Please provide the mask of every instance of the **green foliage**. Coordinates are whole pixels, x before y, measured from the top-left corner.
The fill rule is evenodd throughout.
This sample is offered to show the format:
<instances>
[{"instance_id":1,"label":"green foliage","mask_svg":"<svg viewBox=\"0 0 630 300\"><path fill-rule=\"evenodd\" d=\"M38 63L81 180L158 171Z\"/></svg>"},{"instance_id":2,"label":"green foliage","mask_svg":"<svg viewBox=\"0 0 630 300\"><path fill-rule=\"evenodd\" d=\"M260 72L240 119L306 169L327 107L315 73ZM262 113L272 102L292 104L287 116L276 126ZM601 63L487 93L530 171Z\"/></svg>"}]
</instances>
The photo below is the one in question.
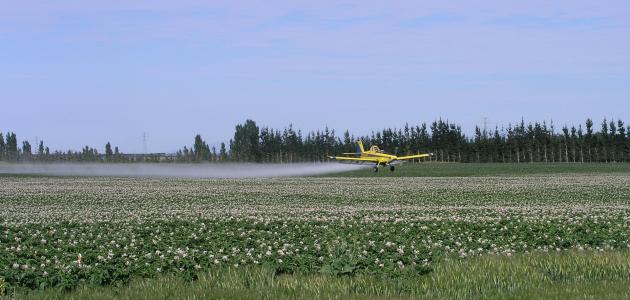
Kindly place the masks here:
<instances>
[{"instance_id":1,"label":"green foliage","mask_svg":"<svg viewBox=\"0 0 630 300\"><path fill-rule=\"evenodd\" d=\"M261 156L259 144L260 134L259 128L254 121L248 119L244 124L240 124L236 126L233 140L230 147L234 160L240 161L257 162L261 161Z\"/></svg>"},{"instance_id":2,"label":"green foliage","mask_svg":"<svg viewBox=\"0 0 630 300\"><path fill-rule=\"evenodd\" d=\"M231 143L232 158L238 161L289 162L312 161L325 161L329 155L353 151L356 138L363 140L367 145L376 145L395 154L414 154L420 152L431 152L435 155L430 159L442 162L511 162L515 163L530 162L617 162L630 161L630 143L622 121L608 123L604 118L600 132L593 132L593 121L587 118L585 135L581 126L563 126L561 132L557 132L552 122L549 127L544 121L526 124L523 119L516 125L494 130L476 127L472 137L467 137L460 126L440 119L431 123L428 131L425 122L415 127L405 123L404 129L387 128L369 135L355 137L346 131L342 138L335 135L335 131L327 128L308 133L303 137L300 131L295 131L291 125L281 130L264 127L259 132L253 121L249 120L243 125L238 125L236 134Z\"/></svg>"},{"instance_id":3,"label":"green foliage","mask_svg":"<svg viewBox=\"0 0 630 300\"><path fill-rule=\"evenodd\" d=\"M16 161L18 158L18 149L17 138L15 133L8 132L6 136L6 140L5 151L7 160L12 161Z\"/></svg>"},{"instance_id":4,"label":"green foliage","mask_svg":"<svg viewBox=\"0 0 630 300\"><path fill-rule=\"evenodd\" d=\"M5 279L9 288L72 290L82 285L124 286L134 279L173 276L193 281L206 272L265 266L275 274L301 274L344 277L376 276L405 283L395 288L404 292L412 290L406 278L429 276L448 261L488 256L512 257L528 253L570 252L605 253L628 249L630 242L630 221L627 203L630 196L630 183L627 173L589 175L557 174L553 176L417 178L296 178L268 179L178 179L31 177L0 177L0 262L0 276ZM546 268L543 273L557 281L577 272ZM596 277L599 267L585 276Z\"/></svg>"},{"instance_id":5,"label":"green foliage","mask_svg":"<svg viewBox=\"0 0 630 300\"><path fill-rule=\"evenodd\" d=\"M483 128L476 126L472 135L468 135L458 124L440 119L433 122L414 125L405 124L403 128L387 128L361 136L352 134L346 130L342 136L327 127L304 134L299 130L295 130L291 124L283 129L259 128L255 121L247 119L245 123L236 125L234 135L227 145L222 142L218 153L197 134L192 146L187 146L173 154L140 155L112 153L110 144L102 155L95 149L87 146L80 151L54 152L43 157L48 161L109 161L120 162L176 161L181 162L204 161L228 161L288 163L293 162L320 162L329 160L328 156L355 152L355 140L362 139L366 146L375 145L396 155L404 155L422 153L434 153L429 161L478 163L495 162L509 163L538 162L552 163L563 162L630 162L630 131L622 120L603 120L599 131L594 131L592 119L586 119L584 132L581 125L564 125L558 133L553 123L539 122L527 123L523 120L507 127ZM31 145L24 141L21 156L15 134L7 133L5 142L0 134L0 160L17 161L30 158ZM43 143L40 143L37 153L41 158Z\"/></svg>"},{"instance_id":6,"label":"green foliage","mask_svg":"<svg viewBox=\"0 0 630 300\"><path fill-rule=\"evenodd\" d=\"M105 146L105 157L106 161L111 161L113 157L114 152L113 154L112 148L110 142L107 142Z\"/></svg>"},{"instance_id":7,"label":"green foliage","mask_svg":"<svg viewBox=\"0 0 630 300\"><path fill-rule=\"evenodd\" d=\"M509 298L528 299L593 299L625 299L630 297L627 283L630 278L630 255L626 252L598 253L525 254L512 257L488 256L466 260L449 260L440 265L431 274L398 278L385 278L378 275L360 274L349 276L298 273L281 275L268 268L261 267L241 268L225 268L201 272L196 280L192 282L177 276L160 276L154 279L134 280L124 287L84 285L70 293L52 289L41 291L17 293L17 298L30 299L112 299L170 299L175 298L198 299L292 299L300 298L317 299L501 299ZM560 279L556 274L562 274Z\"/></svg>"},{"instance_id":8,"label":"green foliage","mask_svg":"<svg viewBox=\"0 0 630 300\"><path fill-rule=\"evenodd\" d=\"M361 255L353 251L354 249L345 243L341 244L329 246L328 252L330 259L320 267L319 272L323 274L336 275L354 275L361 267L362 262L357 258Z\"/></svg>"},{"instance_id":9,"label":"green foliage","mask_svg":"<svg viewBox=\"0 0 630 300\"><path fill-rule=\"evenodd\" d=\"M22 158L25 160L30 160L30 159L32 155L32 148L29 142L27 141L23 141L22 152Z\"/></svg>"},{"instance_id":10,"label":"green foliage","mask_svg":"<svg viewBox=\"0 0 630 300\"><path fill-rule=\"evenodd\" d=\"M6 292L5 289L6 289L5 286L5 282L3 278L1 276L0 278L0 297L4 296Z\"/></svg>"},{"instance_id":11,"label":"green foliage","mask_svg":"<svg viewBox=\"0 0 630 300\"><path fill-rule=\"evenodd\" d=\"M193 148L194 156L196 161L209 160L210 160L210 150L208 145L203 140L199 134L198 133L195 137Z\"/></svg>"},{"instance_id":12,"label":"green foliage","mask_svg":"<svg viewBox=\"0 0 630 300\"><path fill-rule=\"evenodd\" d=\"M228 154L226 148L225 143L221 143L220 148L219 159L220 161L224 161L228 160Z\"/></svg>"},{"instance_id":13,"label":"green foliage","mask_svg":"<svg viewBox=\"0 0 630 300\"><path fill-rule=\"evenodd\" d=\"M6 146L3 134L0 131L0 160L3 160L5 156Z\"/></svg>"}]
</instances>

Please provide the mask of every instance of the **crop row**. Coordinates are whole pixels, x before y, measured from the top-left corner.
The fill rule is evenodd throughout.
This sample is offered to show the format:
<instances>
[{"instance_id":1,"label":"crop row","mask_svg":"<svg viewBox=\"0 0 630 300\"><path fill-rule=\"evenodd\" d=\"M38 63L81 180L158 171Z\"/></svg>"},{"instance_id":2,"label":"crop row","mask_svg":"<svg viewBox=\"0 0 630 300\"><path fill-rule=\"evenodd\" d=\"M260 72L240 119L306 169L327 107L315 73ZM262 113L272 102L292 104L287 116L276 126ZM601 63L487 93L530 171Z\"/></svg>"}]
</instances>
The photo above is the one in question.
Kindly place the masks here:
<instances>
[{"instance_id":1,"label":"crop row","mask_svg":"<svg viewBox=\"0 0 630 300\"><path fill-rule=\"evenodd\" d=\"M623 217L630 207L630 175L566 176L537 177L433 178L382 178L368 179L346 178L228 179L191 180L170 179L96 178L0 178L0 221L7 223L43 223L60 221L97 222L183 218L188 219L221 217L227 215L247 218L284 220L288 219L309 220L339 219L364 215L367 219L410 218L418 220L458 220L495 219L513 215L534 218L570 218L575 215L612 215Z\"/></svg>"},{"instance_id":2,"label":"crop row","mask_svg":"<svg viewBox=\"0 0 630 300\"><path fill-rule=\"evenodd\" d=\"M630 177L623 175L574 176L565 175L553 178L532 177L516 178L436 178L349 179L305 178L238 180L215 180L71 178L0 178L0 274L10 287L36 288L57 287L72 288L82 283L103 284L123 283L134 277L154 277L160 274L174 274L192 279L205 270L260 265L266 265L279 272L319 272L337 274L367 273L388 276L414 276L430 272L434 265L446 257L466 258L482 255L510 255L529 252L598 251L630 249Z\"/></svg>"}]
</instances>

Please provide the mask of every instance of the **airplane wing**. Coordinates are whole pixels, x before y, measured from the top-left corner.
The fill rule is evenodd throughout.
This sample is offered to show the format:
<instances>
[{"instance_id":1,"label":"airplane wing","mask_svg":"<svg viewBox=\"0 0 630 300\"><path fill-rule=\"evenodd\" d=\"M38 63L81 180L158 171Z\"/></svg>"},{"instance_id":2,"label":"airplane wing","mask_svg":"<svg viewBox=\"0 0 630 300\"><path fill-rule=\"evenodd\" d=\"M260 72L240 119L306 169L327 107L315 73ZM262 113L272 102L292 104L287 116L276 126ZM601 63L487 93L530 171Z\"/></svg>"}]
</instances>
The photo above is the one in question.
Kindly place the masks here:
<instances>
[{"instance_id":1,"label":"airplane wing","mask_svg":"<svg viewBox=\"0 0 630 300\"><path fill-rule=\"evenodd\" d=\"M336 160L347 161L366 162L373 162L375 163L379 161L375 158L369 158L351 157L345 157L333 156L329 156L330 159Z\"/></svg>"},{"instance_id":2,"label":"airplane wing","mask_svg":"<svg viewBox=\"0 0 630 300\"><path fill-rule=\"evenodd\" d=\"M413 155L407 156L397 157L397 160L404 160L413 159L429 157L433 155L433 153L429 153L427 154L423 154Z\"/></svg>"}]
</instances>

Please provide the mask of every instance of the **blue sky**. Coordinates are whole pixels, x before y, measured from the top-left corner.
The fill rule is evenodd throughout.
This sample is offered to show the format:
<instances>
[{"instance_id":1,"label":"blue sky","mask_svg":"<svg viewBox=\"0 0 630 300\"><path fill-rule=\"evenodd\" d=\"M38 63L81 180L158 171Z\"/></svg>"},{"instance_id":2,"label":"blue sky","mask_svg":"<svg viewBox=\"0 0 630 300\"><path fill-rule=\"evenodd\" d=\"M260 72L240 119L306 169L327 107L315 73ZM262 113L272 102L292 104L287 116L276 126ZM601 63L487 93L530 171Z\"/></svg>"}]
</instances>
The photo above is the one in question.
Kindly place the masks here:
<instances>
[{"instance_id":1,"label":"blue sky","mask_svg":"<svg viewBox=\"0 0 630 300\"><path fill-rule=\"evenodd\" d=\"M42 139L54 149L78 149L87 144L101 149L108 140L125 152L141 152L143 131L147 133L149 151L170 152L190 143L197 132L213 145L230 139L235 125L250 117L262 125L280 128L290 124L305 131L327 127L362 134L379 129L433 121L439 117L455 121L470 131L486 117L490 127L520 120L552 120L558 125L579 123L588 117L630 119L630 3L626 1L523 1L515 4L503 1L403 2L339 1L262 1L258 2L214 1L0 1L0 131L15 131L20 139Z\"/></svg>"}]
</instances>

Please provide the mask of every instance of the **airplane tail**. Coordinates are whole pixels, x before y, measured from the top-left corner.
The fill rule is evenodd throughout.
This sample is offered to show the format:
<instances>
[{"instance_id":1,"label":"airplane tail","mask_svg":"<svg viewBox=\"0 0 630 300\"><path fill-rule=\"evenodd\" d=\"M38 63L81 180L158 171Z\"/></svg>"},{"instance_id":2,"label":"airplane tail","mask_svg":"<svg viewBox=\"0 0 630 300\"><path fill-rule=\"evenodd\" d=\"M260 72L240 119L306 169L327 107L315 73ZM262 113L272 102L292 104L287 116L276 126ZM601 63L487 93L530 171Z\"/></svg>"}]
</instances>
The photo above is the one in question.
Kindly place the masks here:
<instances>
[{"instance_id":1,"label":"airplane tail","mask_svg":"<svg viewBox=\"0 0 630 300\"><path fill-rule=\"evenodd\" d=\"M362 141L361 140L357 140L356 143L356 152L352 153L343 153L341 154L348 155L352 155L356 157L359 157L365 152Z\"/></svg>"},{"instance_id":2,"label":"airplane tail","mask_svg":"<svg viewBox=\"0 0 630 300\"><path fill-rule=\"evenodd\" d=\"M361 140L357 140L357 148L356 152L358 153L362 153L365 152L362 141Z\"/></svg>"}]
</instances>

